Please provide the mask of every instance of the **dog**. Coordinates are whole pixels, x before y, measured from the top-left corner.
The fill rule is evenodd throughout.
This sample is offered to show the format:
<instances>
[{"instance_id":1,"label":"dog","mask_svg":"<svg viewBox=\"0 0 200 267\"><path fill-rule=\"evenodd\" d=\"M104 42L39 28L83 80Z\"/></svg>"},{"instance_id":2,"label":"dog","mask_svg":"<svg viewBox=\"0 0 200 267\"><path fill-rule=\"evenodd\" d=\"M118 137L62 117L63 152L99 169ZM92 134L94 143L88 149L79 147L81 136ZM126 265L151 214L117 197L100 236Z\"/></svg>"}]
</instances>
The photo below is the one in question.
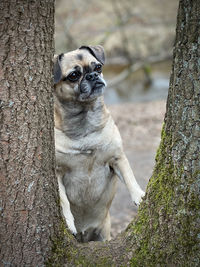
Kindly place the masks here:
<instances>
[{"instance_id":1,"label":"dog","mask_svg":"<svg viewBox=\"0 0 200 267\"><path fill-rule=\"evenodd\" d=\"M55 129L56 172L59 188L62 210L68 226L79 242L98 241L103 241L110 240L110 220L109 209L116 191L116 185L117 177L126 184L134 203L138 205L144 195L144 193L136 181L128 161L123 150L121 138L117 127L104 103L103 94L106 84L102 72L102 68L105 62L105 54L102 46L99 45L95 46L83 46L73 51L63 54L54 57L54 105Z\"/></svg>"}]
</instances>

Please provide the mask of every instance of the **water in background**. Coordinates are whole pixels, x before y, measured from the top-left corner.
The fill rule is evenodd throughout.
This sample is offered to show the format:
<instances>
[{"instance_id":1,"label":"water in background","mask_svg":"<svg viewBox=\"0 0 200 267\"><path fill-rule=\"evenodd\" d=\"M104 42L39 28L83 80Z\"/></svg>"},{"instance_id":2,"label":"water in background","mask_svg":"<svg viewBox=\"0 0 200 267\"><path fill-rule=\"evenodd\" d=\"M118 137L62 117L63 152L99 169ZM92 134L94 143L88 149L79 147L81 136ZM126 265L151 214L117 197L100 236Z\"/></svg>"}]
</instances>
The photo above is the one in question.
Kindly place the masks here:
<instances>
[{"instance_id":1,"label":"water in background","mask_svg":"<svg viewBox=\"0 0 200 267\"><path fill-rule=\"evenodd\" d=\"M109 105L112 104L117 104L127 102L142 102L158 100L166 100L168 92L169 84L169 79L171 68L171 61L164 62L151 65L150 71L151 73L151 83L149 84L146 83L145 75L143 70L138 70L140 71L135 72L122 82L114 87L106 88L105 95L105 103ZM104 77L106 81L108 81L120 73L126 66L121 67L117 66L104 66Z\"/></svg>"}]
</instances>

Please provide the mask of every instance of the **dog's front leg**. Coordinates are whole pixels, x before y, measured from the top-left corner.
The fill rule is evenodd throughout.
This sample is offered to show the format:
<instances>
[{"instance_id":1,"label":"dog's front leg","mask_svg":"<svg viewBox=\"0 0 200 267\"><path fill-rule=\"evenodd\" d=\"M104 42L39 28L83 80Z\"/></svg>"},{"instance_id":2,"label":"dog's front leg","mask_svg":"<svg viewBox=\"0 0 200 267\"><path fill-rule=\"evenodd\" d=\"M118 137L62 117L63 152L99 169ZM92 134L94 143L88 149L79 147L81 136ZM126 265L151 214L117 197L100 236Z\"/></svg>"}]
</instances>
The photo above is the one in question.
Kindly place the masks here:
<instances>
[{"instance_id":1,"label":"dog's front leg","mask_svg":"<svg viewBox=\"0 0 200 267\"><path fill-rule=\"evenodd\" d=\"M139 205L140 202L145 193L140 187L137 182L135 178L132 170L129 164L128 160L125 155L124 153L120 158L115 159L112 163L112 167L114 170L115 174L119 177L121 181L125 183L130 193L131 197L133 201L136 205Z\"/></svg>"},{"instance_id":2,"label":"dog's front leg","mask_svg":"<svg viewBox=\"0 0 200 267\"><path fill-rule=\"evenodd\" d=\"M65 217L66 222L69 229L72 233L72 234L76 235L77 233L77 231L74 222L74 218L71 212L70 208L70 204L66 194L65 188L63 184L62 179L59 175L58 178L58 182L59 190L61 205L64 217Z\"/></svg>"}]
</instances>

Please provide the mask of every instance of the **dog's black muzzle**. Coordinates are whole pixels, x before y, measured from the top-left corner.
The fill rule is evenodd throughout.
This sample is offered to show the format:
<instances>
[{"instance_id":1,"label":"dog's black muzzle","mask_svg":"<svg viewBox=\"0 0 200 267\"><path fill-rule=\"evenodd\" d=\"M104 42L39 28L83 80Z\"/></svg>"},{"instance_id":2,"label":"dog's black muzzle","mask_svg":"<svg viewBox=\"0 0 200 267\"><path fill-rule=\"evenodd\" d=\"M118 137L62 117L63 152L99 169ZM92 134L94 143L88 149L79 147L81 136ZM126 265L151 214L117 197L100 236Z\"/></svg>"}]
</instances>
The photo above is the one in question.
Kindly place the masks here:
<instances>
[{"instance_id":1,"label":"dog's black muzzle","mask_svg":"<svg viewBox=\"0 0 200 267\"><path fill-rule=\"evenodd\" d=\"M93 97L103 93L103 89L106 85L106 84L102 77L96 72L90 72L92 73L87 73L82 80L80 85L80 89L81 99L83 100L87 98Z\"/></svg>"}]
</instances>

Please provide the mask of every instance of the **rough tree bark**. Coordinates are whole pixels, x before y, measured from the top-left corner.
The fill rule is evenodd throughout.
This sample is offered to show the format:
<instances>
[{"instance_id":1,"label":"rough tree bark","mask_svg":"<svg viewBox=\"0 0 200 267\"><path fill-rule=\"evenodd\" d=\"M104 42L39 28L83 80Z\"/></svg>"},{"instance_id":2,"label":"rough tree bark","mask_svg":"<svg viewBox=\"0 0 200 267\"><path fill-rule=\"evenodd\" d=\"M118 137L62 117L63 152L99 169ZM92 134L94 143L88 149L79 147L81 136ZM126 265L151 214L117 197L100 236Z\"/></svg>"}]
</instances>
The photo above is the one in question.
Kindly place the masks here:
<instances>
[{"instance_id":1,"label":"rough tree bark","mask_svg":"<svg viewBox=\"0 0 200 267\"><path fill-rule=\"evenodd\" d=\"M52 62L54 47L54 0L45 1L35 0L30 1L20 0L0 0L0 7L0 110L0 122L1 126L0 135L0 213L0 266L42 266L50 254L53 237L58 235L60 214L58 202L57 184L54 175L54 167L53 114Z\"/></svg>"},{"instance_id":2,"label":"rough tree bark","mask_svg":"<svg viewBox=\"0 0 200 267\"><path fill-rule=\"evenodd\" d=\"M3 245L1 249L2 263L9 263L15 266L42 266L45 259L48 266L63 266L64 262L70 266L199 266L200 262L199 233L199 186L200 182L199 161L199 94L200 82L199 78L200 66L199 58L200 34L200 9L199 0L180 0L173 63L165 121L163 126L161 143L157 153L155 169L148 185L146 195L139 209L137 218L129 226L127 230L119 235L116 239L106 243L96 242L91 242L87 244L78 244L65 228L60 219L59 208L56 204L57 196L57 187L54 175L54 162L52 126L52 101L50 76L52 49L52 45L47 38L48 32L52 43L52 36L49 32L53 26L52 17L53 3L48 0L48 5L43 1L24 2L21 8L11 9L11 2L2 1L5 11L1 10L3 22L1 34L3 33L1 56L1 70L3 79L1 83L1 123L3 123L1 145L2 166L1 177L1 188L3 197L1 204L2 220L1 241ZM32 23L25 27L19 23L25 17L28 23L32 17ZM12 25L7 20L7 16L12 9ZM32 26L35 36L31 36ZM19 41L13 44L15 38ZM33 45L33 49L26 49ZM29 11L29 17L25 15Z\"/></svg>"}]
</instances>

